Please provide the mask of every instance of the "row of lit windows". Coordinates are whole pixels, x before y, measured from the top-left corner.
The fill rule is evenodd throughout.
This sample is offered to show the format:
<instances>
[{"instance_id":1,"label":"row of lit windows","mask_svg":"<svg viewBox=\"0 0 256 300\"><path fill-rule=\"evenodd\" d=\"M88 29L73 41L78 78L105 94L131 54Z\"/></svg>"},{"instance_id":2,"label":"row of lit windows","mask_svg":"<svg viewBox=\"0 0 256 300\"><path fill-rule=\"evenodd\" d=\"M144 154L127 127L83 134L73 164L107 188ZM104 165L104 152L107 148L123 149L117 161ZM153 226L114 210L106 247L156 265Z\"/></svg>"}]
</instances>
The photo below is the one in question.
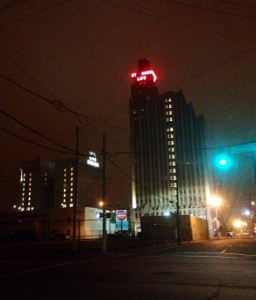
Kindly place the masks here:
<instances>
[{"instance_id":1,"label":"row of lit windows","mask_svg":"<svg viewBox=\"0 0 256 300\"><path fill-rule=\"evenodd\" d=\"M70 175L69 181L71 181L70 184L71 188L69 189L68 189L66 188L67 176L68 169L66 168L64 168L64 175L63 173L64 179L62 180L64 180L63 197L63 203L62 201L61 206L62 208L73 207L73 187L74 175L73 170L74 172L74 167L70 167L70 171L69 175ZM69 203L67 203L67 196L71 197L69 199ZM68 191L69 191L70 189L70 192L68 196Z\"/></svg>"},{"instance_id":2,"label":"row of lit windows","mask_svg":"<svg viewBox=\"0 0 256 300\"><path fill-rule=\"evenodd\" d=\"M173 118L171 117L167 117L166 120L168 122L172 122L173 120ZM173 131L172 129L171 131Z\"/></svg>"},{"instance_id":3,"label":"row of lit windows","mask_svg":"<svg viewBox=\"0 0 256 300\"><path fill-rule=\"evenodd\" d=\"M168 127L167 130L167 132L173 132L174 131L173 127ZM172 136L171 134L171 138L174 138L173 134Z\"/></svg>"},{"instance_id":4,"label":"row of lit windows","mask_svg":"<svg viewBox=\"0 0 256 300\"><path fill-rule=\"evenodd\" d=\"M61 207L65 208L69 206L69 207L73 207L73 203L70 203L68 206L66 203L63 203L62 202Z\"/></svg>"},{"instance_id":5,"label":"row of lit windows","mask_svg":"<svg viewBox=\"0 0 256 300\"><path fill-rule=\"evenodd\" d=\"M26 173L24 171L23 176L26 177ZM29 176L32 176L32 173L29 173Z\"/></svg>"},{"instance_id":6,"label":"row of lit windows","mask_svg":"<svg viewBox=\"0 0 256 300\"><path fill-rule=\"evenodd\" d=\"M22 185L25 186L26 186L26 182L23 182ZM29 184L30 187L32 185L30 181Z\"/></svg>"}]
</instances>

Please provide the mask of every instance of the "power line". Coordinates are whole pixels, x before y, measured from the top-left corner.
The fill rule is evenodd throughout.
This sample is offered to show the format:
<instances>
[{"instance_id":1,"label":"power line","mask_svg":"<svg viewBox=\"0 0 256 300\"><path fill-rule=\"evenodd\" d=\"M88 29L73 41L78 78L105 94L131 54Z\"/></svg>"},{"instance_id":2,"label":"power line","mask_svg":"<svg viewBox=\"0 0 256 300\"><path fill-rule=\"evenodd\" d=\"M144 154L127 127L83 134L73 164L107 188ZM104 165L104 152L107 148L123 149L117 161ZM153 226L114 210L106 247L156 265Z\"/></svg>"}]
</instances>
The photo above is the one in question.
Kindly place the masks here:
<instances>
[{"instance_id":1,"label":"power line","mask_svg":"<svg viewBox=\"0 0 256 300\"><path fill-rule=\"evenodd\" d=\"M0 129L5 132L21 140L36 146L46 149L61 153L72 155L73 155L75 154L70 152L64 151L63 151L53 148L46 146L43 145L35 142L33 142L30 140L22 137L16 134L1 126L0 125Z\"/></svg>"},{"instance_id":2,"label":"power line","mask_svg":"<svg viewBox=\"0 0 256 300\"><path fill-rule=\"evenodd\" d=\"M12 84L17 86L25 91L42 100L53 106L56 110L65 112L69 112L75 115L76 117L80 122L81 124L81 117L84 117L87 121L88 117L82 114L76 112L70 109L61 101L57 99L52 100L45 97L35 92L23 85L8 77L3 74L0 74L0 78L1 77Z\"/></svg>"},{"instance_id":3,"label":"power line","mask_svg":"<svg viewBox=\"0 0 256 300\"><path fill-rule=\"evenodd\" d=\"M220 0L224 3L228 3L227 4L231 5L235 6L233 5L245 7L250 8L248 9L255 8L256 6L256 5L247 3L236 2L232 1L224 0Z\"/></svg>"},{"instance_id":4,"label":"power line","mask_svg":"<svg viewBox=\"0 0 256 300\"><path fill-rule=\"evenodd\" d=\"M13 3L9 3L4 6L5 7L0 8L0 12L1 12L7 9L11 8L27 1L28 0L20 0L20 1Z\"/></svg>"},{"instance_id":5,"label":"power line","mask_svg":"<svg viewBox=\"0 0 256 300\"><path fill-rule=\"evenodd\" d=\"M208 8L201 6L191 4L178 1L168 0L164 0L167 2L180 5L189 7L202 10L208 11L216 13L228 15L233 16L240 17L253 20L256 20L256 18L253 16L247 16L235 13L233 13L225 11L218 10L216 9Z\"/></svg>"},{"instance_id":6,"label":"power line","mask_svg":"<svg viewBox=\"0 0 256 300\"><path fill-rule=\"evenodd\" d=\"M256 40L251 40L233 35L231 34L224 33L211 30L197 26L179 21L177 21L164 17L151 13L145 11L140 9L133 8L129 6L118 4L108 0L100 0L103 2L107 4L131 11L137 13L142 14L148 17L159 19L166 22L179 25L186 27L189 27L189 29L194 29L203 32L205 32L213 34L243 41L252 43L256 43Z\"/></svg>"},{"instance_id":7,"label":"power line","mask_svg":"<svg viewBox=\"0 0 256 300\"><path fill-rule=\"evenodd\" d=\"M89 117L86 115L75 111L66 106L61 100L57 99L52 100L45 97L36 92L33 91L27 87L10 78L3 74L0 74L0 78L1 77L12 84L17 86L27 92L46 102L51 105L57 110L61 112L68 112L72 114L77 118L81 125L86 126L88 126L89 122L89 119L94 122L97 123L101 123L107 126L118 129L124 131L128 131L118 126L107 124L105 121L105 119L101 120L99 120ZM86 124L85 124L81 121L84 119L86 120Z\"/></svg>"},{"instance_id":8,"label":"power line","mask_svg":"<svg viewBox=\"0 0 256 300\"><path fill-rule=\"evenodd\" d=\"M34 13L28 14L18 19L16 18L14 19L16 20L5 24L1 26L0 25L0 29L1 29L8 26L16 23L19 22L23 21L24 19L27 20L27 18L33 17L33 16L44 13L62 5L66 4L66 2L74 1L72 0L62 0L61 2L48 7L46 7Z\"/></svg>"},{"instance_id":9,"label":"power line","mask_svg":"<svg viewBox=\"0 0 256 300\"><path fill-rule=\"evenodd\" d=\"M132 181L135 182L136 182L135 179L134 179L130 176L124 171L116 164L108 157L108 161L114 166L123 174ZM154 195L164 200L166 200L170 202L173 202L169 200L171 199L168 199L151 191L150 191L151 190L141 185L138 185L145 190L149 191L152 195Z\"/></svg>"},{"instance_id":10,"label":"power line","mask_svg":"<svg viewBox=\"0 0 256 300\"><path fill-rule=\"evenodd\" d=\"M50 138L33 129L27 125L15 118L6 112L2 109L0 107L0 112L17 123L34 133L39 136L65 149L70 151L75 152L74 150L61 144Z\"/></svg>"}]
</instances>

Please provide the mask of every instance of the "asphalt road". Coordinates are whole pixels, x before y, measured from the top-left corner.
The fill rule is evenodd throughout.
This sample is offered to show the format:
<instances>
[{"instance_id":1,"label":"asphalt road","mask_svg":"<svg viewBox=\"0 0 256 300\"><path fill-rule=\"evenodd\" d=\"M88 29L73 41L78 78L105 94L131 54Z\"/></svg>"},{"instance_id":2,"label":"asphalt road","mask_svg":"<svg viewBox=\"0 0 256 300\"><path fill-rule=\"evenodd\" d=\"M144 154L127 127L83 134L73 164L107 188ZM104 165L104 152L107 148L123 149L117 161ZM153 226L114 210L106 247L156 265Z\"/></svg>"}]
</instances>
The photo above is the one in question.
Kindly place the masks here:
<instances>
[{"instance_id":1,"label":"asphalt road","mask_svg":"<svg viewBox=\"0 0 256 300\"><path fill-rule=\"evenodd\" d=\"M11 299L64 299L188 299L236 299L256 299L256 240L248 238L230 238L197 243L186 243L179 246L174 244L164 248L154 247L150 249L136 249L128 251L111 253L106 257L97 256L91 257L82 256L73 258L53 257L41 259L27 257L20 259L0 259L0 299L4 300Z\"/></svg>"}]
</instances>

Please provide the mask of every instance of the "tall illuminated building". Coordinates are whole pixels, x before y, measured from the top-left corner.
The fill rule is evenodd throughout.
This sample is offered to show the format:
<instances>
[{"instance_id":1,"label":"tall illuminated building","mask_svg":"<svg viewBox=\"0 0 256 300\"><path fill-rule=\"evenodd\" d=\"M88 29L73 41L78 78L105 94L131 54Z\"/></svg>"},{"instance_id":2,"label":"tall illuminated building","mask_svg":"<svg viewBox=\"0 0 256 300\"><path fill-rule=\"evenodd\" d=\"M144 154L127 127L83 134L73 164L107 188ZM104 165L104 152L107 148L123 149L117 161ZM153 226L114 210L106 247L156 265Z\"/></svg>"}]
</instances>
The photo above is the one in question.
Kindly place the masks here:
<instances>
[{"instance_id":1,"label":"tall illuminated building","mask_svg":"<svg viewBox=\"0 0 256 300\"><path fill-rule=\"evenodd\" d=\"M181 91L175 92L170 91L159 95L156 84L157 76L150 66L149 59L140 59L137 72L132 74L130 109L130 133L132 175L133 179L132 186L132 201L134 224L139 227L140 216L162 216L177 212L177 200L179 204L179 214L193 215L201 218L206 218L206 199L209 189L206 149L205 124L203 116L196 116L193 105L187 102Z\"/></svg>"},{"instance_id":2,"label":"tall illuminated building","mask_svg":"<svg viewBox=\"0 0 256 300\"><path fill-rule=\"evenodd\" d=\"M54 194L55 204L55 208L70 208L74 207L75 197L75 185L77 188L77 207L98 207L100 200L102 200L102 169L101 169L96 155L94 152L90 152L87 159L80 160L78 166L77 183L75 176L75 159L70 159L58 160L55 164L55 189Z\"/></svg>"},{"instance_id":3,"label":"tall illuminated building","mask_svg":"<svg viewBox=\"0 0 256 300\"><path fill-rule=\"evenodd\" d=\"M20 176L20 200L19 211L40 211L47 210L54 207L54 202L53 196L54 192L54 163L37 158L38 159L23 162Z\"/></svg>"}]
</instances>

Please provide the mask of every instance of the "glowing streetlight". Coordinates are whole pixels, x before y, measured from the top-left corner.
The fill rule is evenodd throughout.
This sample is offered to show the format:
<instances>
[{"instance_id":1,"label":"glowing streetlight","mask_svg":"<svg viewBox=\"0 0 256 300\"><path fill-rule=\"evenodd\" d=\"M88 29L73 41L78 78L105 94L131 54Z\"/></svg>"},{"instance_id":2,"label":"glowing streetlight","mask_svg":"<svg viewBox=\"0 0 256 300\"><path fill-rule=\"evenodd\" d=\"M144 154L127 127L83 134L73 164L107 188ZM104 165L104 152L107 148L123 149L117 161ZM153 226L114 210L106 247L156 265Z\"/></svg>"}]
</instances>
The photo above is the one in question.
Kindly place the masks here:
<instances>
[{"instance_id":1,"label":"glowing streetlight","mask_svg":"<svg viewBox=\"0 0 256 300\"><path fill-rule=\"evenodd\" d=\"M240 229L243 227L247 226L247 223L243 221L242 221L239 219L238 219L234 221L233 224L234 227Z\"/></svg>"},{"instance_id":2,"label":"glowing streetlight","mask_svg":"<svg viewBox=\"0 0 256 300\"><path fill-rule=\"evenodd\" d=\"M218 207L222 205L222 198L216 195L212 196L212 197L208 199L207 204L208 205L214 207Z\"/></svg>"}]
</instances>

